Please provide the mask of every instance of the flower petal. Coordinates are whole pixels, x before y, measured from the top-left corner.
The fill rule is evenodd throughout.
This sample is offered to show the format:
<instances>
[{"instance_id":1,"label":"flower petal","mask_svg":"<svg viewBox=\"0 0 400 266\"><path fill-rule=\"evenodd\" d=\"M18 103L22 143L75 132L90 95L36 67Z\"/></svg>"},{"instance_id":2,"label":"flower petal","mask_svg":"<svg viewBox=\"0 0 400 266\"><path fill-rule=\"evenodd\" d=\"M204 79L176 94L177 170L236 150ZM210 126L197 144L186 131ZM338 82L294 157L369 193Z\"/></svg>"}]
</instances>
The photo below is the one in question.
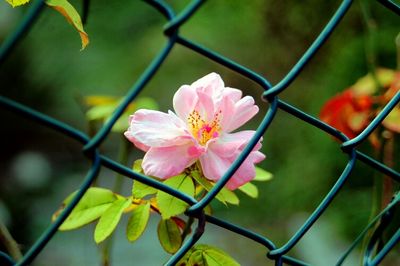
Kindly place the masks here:
<instances>
[{"instance_id":1,"label":"flower petal","mask_svg":"<svg viewBox=\"0 0 400 266\"><path fill-rule=\"evenodd\" d=\"M223 92L222 91L224 87L224 83L222 79L218 74L214 73L210 73L191 84L191 87L197 91L202 91L202 92L211 96L214 98L219 94Z\"/></svg>"},{"instance_id":2,"label":"flower petal","mask_svg":"<svg viewBox=\"0 0 400 266\"><path fill-rule=\"evenodd\" d=\"M208 142L207 148L210 148L220 156L224 158L230 157L234 154L239 153L249 141L256 131L249 130L245 130L247 131L242 131L234 133L224 133L218 138L212 140Z\"/></svg>"},{"instance_id":3,"label":"flower petal","mask_svg":"<svg viewBox=\"0 0 400 266\"><path fill-rule=\"evenodd\" d=\"M226 187L231 190L234 190L239 187L253 180L256 174L254 164L258 163L265 159L265 155L262 153L258 151L252 151L243 163L237 170L231 179L227 182Z\"/></svg>"},{"instance_id":4,"label":"flower petal","mask_svg":"<svg viewBox=\"0 0 400 266\"><path fill-rule=\"evenodd\" d=\"M164 179L177 175L181 173L188 167L195 162L204 150L204 148L200 146L194 146L193 143L190 143L185 145L165 147L154 147L150 148L143 158L142 167L146 175L149 175Z\"/></svg>"},{"instance_id":5,"label":"flower petal","mask_svg":"<svg viewBox=\"0 0 400 266\"><path fill-rule=\"evenodd\" d=\"M150 147L165 147L184 144L190 142L193 138L186 128L186 125L176 115L171 112L167 114L159 111L147 110L141 109L136 112L130 118L130 126L124 135L136 145L142 145Z\"/></svg>"},{"instance_id":6,"label":"flower petal","mask_svg":"<svg viewBox=\"0 0 400 266\"><path fill-rule=\"evenodd\" d=\"M199 91L197 92L198 100L198 101L195 107L195 109L206 122L211 122L214 118L214 99L209 95L203 92Z\"/></svg>"},{"instance_id":7,"label":"flower petal","mask_svg":"<svg viewBox=\"0 0 400 266\"><path fill-rule=\"evenodd\" d=\"M256 106L253 97L249 96L246 96L241 99L235 103L234 112L231 119L229 124L228 124L224 130L227 132L230 132L238 128L244 124L258 113L259 109L257 105Z\"/></svg>"},{"instance_id":8,"label":"flower petal","mask_svg":"<svg viewBox=\"0 0 400 266\"><path fill-rule=\"evenodd\" d=\"M173 100L173 106L176 113L183 121L187 121L188 115L193 111L198 100L196 90L194 90L191 86L187 85L182 85L174 95Z\"/></svg>"},{"instance_id":9,"label":"flower petal","mask_svg":"<svg viewBox=\"0 0 400 266\"><path fill-rule=\"evenodd\" d=\"M200 161L203 172L207 179L215 181L219 180L225 173L247 144L250 139L254 134L255 131L241 131L241 132L230 134L225 134L215 141L209 143L205 153L200 156ZM250 181L255 177L255 169L254 164L258 163L265 159L265 155L258 151L261 147L261 143L259 142L243 163L230 179L226 185L228 189L233 190Z\"/></svg>"}]
</instances>

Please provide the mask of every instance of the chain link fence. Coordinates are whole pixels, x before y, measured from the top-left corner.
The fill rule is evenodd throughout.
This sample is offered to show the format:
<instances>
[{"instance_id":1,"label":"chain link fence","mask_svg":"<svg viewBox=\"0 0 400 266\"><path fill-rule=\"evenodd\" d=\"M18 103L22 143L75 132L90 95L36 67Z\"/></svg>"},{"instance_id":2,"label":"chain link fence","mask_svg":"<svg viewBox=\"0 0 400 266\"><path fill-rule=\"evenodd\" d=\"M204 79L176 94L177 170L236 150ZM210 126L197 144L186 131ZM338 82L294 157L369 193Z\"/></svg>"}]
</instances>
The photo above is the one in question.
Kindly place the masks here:
<instances>
[{"instance_id":1,"label":"chain link fence","mask_svg":"<svg viewBox=\"0 0 400 266\"><path fill-rule=\"evenodd\" d=\"M287 255L326 210L332 201L342 188L353 169L356 162L360 160L365 166L376 170L393 179L395 183L400 183L400 173L363 153L358 148L380 124L400 100L400 91L396 94L373 120L357 137L350 139L340 131L280 99L279 96L300 74L305 65L311 60L321 46L325 43L352 5L353 0L343 0L332 17L312 44L285 76L274 86L263 76L210 49L202 46L180 34L179 29L192 17L205 1L201 0L193 0L181 13L176 14L168 4L161 0L147 0L145 2L160 12L166 19L164 34L168 41L151 63L131 88L112 116L92 138L80 131L61 121L39 112L6 97L0 96L0 107L11 111L44 126L59 132L81 143L82 151L91 162L91 167L70 204L65 208L63 212L24 255L22 261L15 261L6 253L0 251L0 259L10 265L29 265L44 248L96 178L103 167L108 168L128 178L136 180L170 194L191 205L185 214L198 220L196 228L177 253L170 258L166 265L175 265L200 238L204 232L207 223L211 223L238 235L252 240L265 247L267 254L266 260L274 261L276 265L308 265L308 263ZM113 126L127 107L144 88L167 58L173 47L179 45L183 46L257 83L264 90L262 96L268 109L257 129L255 135L229 169L204 198L198 201L155 180L138 173L100 153L99 147L109 135ZM205 214L204 209L214 198L244 161L258 141L265 134L279 109L298 119L315 127L338 140L344 153L348 154L348 162L340 176L321 202L304 223L284 245L278 246L270 238L213 216ZM393 196L392 202L362 231L342 257L338 258L337 265L341 265L370 229L374 230L364 256L364 265L378 265L400 240L400 229L398 229L384 245L380 247L378 253L374 252L379 237L391 223L400 198L399 193ZM33 3L30 9L18 27L2 44L0 50L0 65L4 62L13 49L28 31L42 11L45 1L39 0ZM400 6L391 0L377 0L387 11L400 15Z\"/></svg>"}]
</instances>

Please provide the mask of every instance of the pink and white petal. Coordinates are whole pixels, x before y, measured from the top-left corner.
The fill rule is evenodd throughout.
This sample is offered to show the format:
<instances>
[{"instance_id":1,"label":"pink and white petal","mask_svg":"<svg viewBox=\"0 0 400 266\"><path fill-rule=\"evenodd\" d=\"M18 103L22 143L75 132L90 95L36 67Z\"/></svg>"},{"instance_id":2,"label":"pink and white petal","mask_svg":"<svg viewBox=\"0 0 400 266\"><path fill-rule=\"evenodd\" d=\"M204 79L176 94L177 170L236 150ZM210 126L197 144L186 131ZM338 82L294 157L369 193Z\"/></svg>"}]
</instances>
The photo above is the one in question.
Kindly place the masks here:
<instances>
[{"instance_id":1,"label":"pink and white petal","mask_svg":"<svg viewBox=\"0 0 400 266\"><path fill-rule=\"evenodd\" d=\"M231 99L232 101L236 103L238 101L242 98L242 91L238 89L234 88L226 87L224 88L223 97L227 97Z\"/></svg>"},{"instance_id":2,"label":"pink and white petal","mask_svg":"<svg viewBox=\"0 0 400 266\"><path fill-rule=\"evenodd\" d=\"M242 131L234 133L224 133L220 135L220 137L210 140L207 144L206 148L213 150L214 153L218 154L219 157L223 158L227 158L239 153L254 135L255 131L249 130L245 130L247 131Z\"/></svg>"},{"instance_id":3,"label":"pink and white petal","mask_svg":"<svg viewBox=\"0 0 400 266\"><path fill-rule=\"evenodd\" d=\"M232 118L230 123L225 130L228 132L232 131L238 128L244 124L258 113L259 109L257 105L253 104L255 103L253 97L249 96L245 96L245 97L238 101L235 105L235 111Z\"/></svg>"},{"instance_id":4,"label":"pink and white petal","mask_svg":"<svg viewBox=\"0 0 400 266\"><path fill-rule=\"evenodd\" d=\"M185 123L184 123L175 117L177 116L157 111L141 109L135 112L135 114L131 116L130 122L130 126L128 129L129 135L138 143L151 147L164 147L184 144L192 141L193 137L187 131Z\"/></svg>"},{"instance_id":5,"label":"pink and white petal","mask_svg":"<svg viewBox=\"0 0 400 266\"><path fill-rule=\"evenodd\" d=\"M215 181L219 180L229 167L231 163L227 158L223 158L221 157L210 149L209 149L201 156L200 157L200 162L202 170L204 175L207 179Z\"/></svg>"},{"instance_id":6,"label":"pink and white petal","mask_svg":"<svg viewBox=\"0 0 400 266\"><path fill-rule=\"evenodd\" d=\"M223 132L229 132L225 129L229 128L235 112L235 103L232 99L231 97L223 97L221 101L217 104L218 106L216 111L220 111L219 117L220 121L220 125Z\"/></svg>"},{"instance_id":7,"label":"pink and white petal","mask_svg":"<svg viewBox=\"0 0 400 266\"><path fill-rule=\"evenodd\" d=\"M255 164L260 162L265 159L265 155L262 153L258 151L252 151L243 163L237 170L228 182L227 181L226 187L231 190L234 190L243 185L253 180L256 174L255 169Z\"/></svg>"},{"instance_id":8,"label":"pink and white petal","mask_svg":"<svg viewBox=\"0 0 400 266\"><path fill-rule=\"evenodd\" d=\"M131 135L129 130L124 132L125 137L131 142L139 149L145 152L147 152L150 148L150 147L142 143L137 140Z\"/></svg>"},{"instance_id":9,"label":"pink and white petal","mask_svg":"<svg viewBox=\"0 0 400 266\"><path fill-rule=\"evenodd\" d=\"M224 83L221 77L217 74L213 72L207 75L192 83L191 86L197 91L201 91L214 97L218 94L222 93L222 91L224 87Z\"/></svg>"},{"instance_id":10,"label":"pink and white petal","mask_svg":"<svg viewBox=\"0 0 400 266\"><path fill-rule=\"evenodd\" d=\"M187 121L188 115L193 111L198 99L197 94L195 89L188 85L182 85L174 95L173 100L173 106L176 113L183 121Z\"/></svg>"},{"instance_id":11,"label":"pink and white petal","mask_svg":"<svg viewBox=\"0 0 400 266\"><path fill-rule=\"evenodd\" d=\"M195 109L206 122L211 122L214 118L215 113L214 112L214 100L211 95L205 93L201 91L198 91L197 94L198 98L198 102L196 104Z\"/></svg>"},{"instance_id":12,"label":"pink and white petal","mask_svg":"<svg viewBox=\"0 0 400 266\"><path fill-rule=\"evenodd\" d=\"M193 152L193 143L187 145L164 147L154 147L150 148L143 158L142 167L146 175L154 176L162 179L166 179L173 176L177 175L181 173L188 167L196 161L201 154L201 152Z\"/></svg>"}]
</instances>

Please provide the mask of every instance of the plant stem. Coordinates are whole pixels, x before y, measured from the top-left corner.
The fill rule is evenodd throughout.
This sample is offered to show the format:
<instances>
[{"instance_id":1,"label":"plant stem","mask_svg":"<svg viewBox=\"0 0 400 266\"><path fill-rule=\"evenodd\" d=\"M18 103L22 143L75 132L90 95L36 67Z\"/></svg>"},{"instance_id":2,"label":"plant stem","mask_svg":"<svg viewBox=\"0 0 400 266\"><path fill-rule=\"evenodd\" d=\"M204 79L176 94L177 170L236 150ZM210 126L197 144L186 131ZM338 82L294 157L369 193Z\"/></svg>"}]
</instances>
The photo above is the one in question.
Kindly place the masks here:
<instances>
[{"instance_id":1,"label":"plant stem","mask_svg":"<svg viewBox=\"0 0 400 266\"><path fill-rule=\"evenodd\" d=\"M397 52L397 69L400 70L400 31L399 33L395 39L395 43Z\"/></svg>"},{"instance_id":2,"label":"plant stem","mask_svg":"<svg viewBox=\"0 0 400 266\"><path fill-rule=\"evenodd\" d=\"M365 38L366 38L365 53L368 70L371 74L377 88L377 92L381 90L382 87L376 74L377 65L376 46L376 39L377 25L375 19L371 15L370 11L370 7L368 1L363 0L359 0L360 8L361 10L362 20L364 23L366 31Z\"/></svg>"},{"instance_id":3,"label":"plant stem","mask_svg":"<svg viewBox=\"0 0 400 266\"><path fill-rule=\"evenodd\" d=\"M111 252L113 244L113 235L111 235L105 242L101 249L102 259L102 264L103 266L107 266L111 265ZM128 161L129 149L129 144L123 136L122 135L120 142L119 154L118 155L118 160L122 165L126 165ZM123 181L124 179L122 175L118 174L115 177L115 183L114 181L113 191L117 193L119 193L122 189Z\"/></svg>"},{"instance_id":4,"label":"plant stem","mask_svg":"<svg viewBox=\"0 0 400 266\"><path fill-rule=\"evenodd\" d=\"M182 233L182 242L183 242L187 235L190 233L191 229L191 225L193 224L194 220L194 218L190 216Z\"/></svg>"},{"instance_id":5,"label":"plant stem","mask_svg":"<svg viewBox=\"0 0 400 266\"><path fill-rule=\"evenodd\" d=\"M394 133L387 130L385 130L382 134L383 138L386 140L383 149L383 163L392 168L393 168L394 164L394 160L393 156L394 152ZM381 209L385 208L390 202L392 198L393 194L393 183L392 179L388 176L383 176L383 187L381 205Z\"/></svg>"},{"instance_id":6,"label":"plant stem","mask_svg":"<svg viewBox=\"0 0 400 266\"><path fill-rule=\"evenodd\" d=\"M13 259L17 261L21 260L23 256L21 252L17 243L12 236L5 225L4 225L2 221L0 219L0 240L4 245L6 248L8 252L12 257Z\"/></svg>"}]
</instances>

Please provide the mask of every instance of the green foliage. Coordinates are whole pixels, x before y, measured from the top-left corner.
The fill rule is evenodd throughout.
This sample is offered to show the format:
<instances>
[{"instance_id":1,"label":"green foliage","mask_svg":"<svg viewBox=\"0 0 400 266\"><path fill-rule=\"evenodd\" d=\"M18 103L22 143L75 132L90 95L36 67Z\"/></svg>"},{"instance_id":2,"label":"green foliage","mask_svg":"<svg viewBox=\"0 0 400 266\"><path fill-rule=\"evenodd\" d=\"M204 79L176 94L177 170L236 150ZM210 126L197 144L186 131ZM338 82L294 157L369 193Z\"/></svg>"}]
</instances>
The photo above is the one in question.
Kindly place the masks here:
<instances>
[{"instance_id":1,"label":"green foliage","mask_svg":"<svg viewBox=\"0 0 400 266\"><path fill-rule=\"evenodd\" d=\"M239 200L235 193L225 188L224 188L216 195L216 199L225 204L225 205L228 203L232 204L237 205L239 204ZM195 170L190 172L191 177L193 177L195 181L208 191L212 190L213 184L213 183L205 178L199 171Z\"/></svg>"},{"instance_id":2,"label":"green foliage","mask_svg":"<svg viewBox=\"0 0 400 266\"><path fill-rule=\"evenodd\" d=\"M84 103L89 108L86 113L86 117L88 121L95 121L97 120L103 123L107 122L111 117L114 111L119 105L122 98L100 95L85 96ZM148 97L142 97L137 99L129 105L125 111L117 121L114 125L112 129L113 132L124 132L128 127L129 116L137 110L142 109L148 109L157 110L158 106L157 102L153 99Z\"/></svg>"},{"instance_id":3,"label":"green foliage","mask_svg":"<svg viewBox=\"0 0 400 266\"><path fill-rule=\"evenodd\" d=\"M246 194L247 195L253 198L257 198L258 196L258 188L253 184L249 182L250 183L247 183L238 188L240 190Z\"/></svg>"},{"instance_id":4,"label":"green foliage","mask_svg":"<svg viewBox=\"0 0 400 266\"><path fill-rule=\"evenodd\" d=\"M254 179L252 180L257 181L268 181L272 179L273 175L273 174L259 167L255 167L256 175Z\"/></svg>"},{"instance_id":5,"label":"green foliage","mask_svg":"<svg viewBox=\"0 0 400 266\"><path fill-rule=\"evenodd\" d=\"M188 206L188 204L180 200L169 194L162 191L157 191L157 203L163 219L168 219L173 216L181 214L185 211ZM163 183L190 196L194 196L195 190L194 184L191 178L184 174L181 174L168 179Z\"/></svg>"},{"instance_id":6,"label":"green foliage","mask_svg":"<svg viewBox=\"0 0 400 266\"><path fill-rule=\"evenodd\" d=\"M123 212L131 203L129 199L118 199L102 214L97 225L96 226L94 234L94 239L96 243L100 243L110 236L115 229L119 222Z\"/></svg>"},{"instance_id":7,"label":"green foliage","mask_svg":"<svg viewBox=\"0 0 400 266\"><path fill-rule=\"evenodd\" d=\"M113 202L117 200L120 196L109 190L101 188L95 187L90 187L68 217L60 227L59 230L69 230L76 229L93 221L97 219L111 206ZM53 220L57 218L59 214L70 202L77 192L74 192L65 199L62 204L60 210L56 212L53 216Z\"/></svg>"},{"instance_id":8,"label":"green foliage","mask_svg":"<svg viewBox=\"0 0 400 266\"><path fill-rule=\"evenodd\" d=\"M157 230L159 241L161 245L165 251L172 254L176 253L182 244L182 238L180 230L178 226L173 219L161 219L158 225L158 229Z\"/></svg>"},{"instance_id":9,"label":"green foliage","mask_svg":"<svg viewBox=\"0 0 400 266\"><path fill-rule=\"evenodd\" d=\"M132 196L135 198L140 199L148 195L155 194L157 193L157 189L156 189L152 187L135 180L133 183L132 192ZM136 172L142 173L143 171L141 165L143 160L141 159L137 160L136 160L133 165L133 170Z\"/></svg>"},{"instance_id":10,"label":"green foliage","mask_svg":"<svg viewBox=\"0 0 400 266\"><path fill-rule=\"evenodd\" d=\"M142 234L144 231L147 225L150 215L150 204L149 202L147 203L139 206L133 211L131 216L129 220L128 221L126 232L127 237L130 242L136 241Z\"/></svg>"},{"instance_id":11,"label":"green foliage","mask_svg":"<svg viewBox=\"0 0 400 266\"><path fill-rule=\"evenodd\" d=\"M227 254L221 250L211 246L207 245L197 245L192 247L190 251L184 256L178 264L180 266L196 266L194 265L201 266L236 266L241 265L237 262Z\"/></svg>"}]
</instances>

